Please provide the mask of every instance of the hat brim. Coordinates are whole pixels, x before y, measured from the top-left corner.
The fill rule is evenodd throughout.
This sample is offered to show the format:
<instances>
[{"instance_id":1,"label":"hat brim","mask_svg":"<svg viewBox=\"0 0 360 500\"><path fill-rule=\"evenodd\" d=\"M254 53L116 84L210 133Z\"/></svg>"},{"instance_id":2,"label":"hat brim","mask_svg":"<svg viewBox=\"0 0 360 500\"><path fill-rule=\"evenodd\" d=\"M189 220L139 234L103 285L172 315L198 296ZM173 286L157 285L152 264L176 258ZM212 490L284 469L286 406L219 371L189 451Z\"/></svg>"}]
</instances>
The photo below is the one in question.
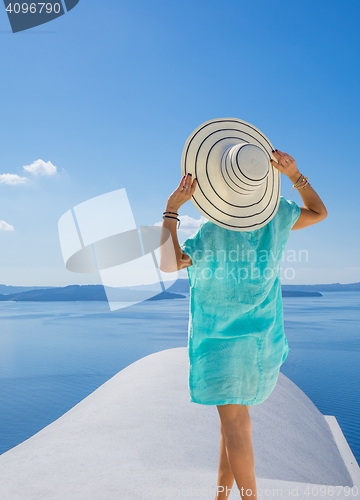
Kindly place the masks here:
<instances>
[{"instance_id":1,"label":"hat brim","mask_svg":"<svg viewBox=\"0 0 360 500\"><path fill-rule=\"evenodd\" d=\"M234 118L221 118L207 121L198 127L188 138L184 146L181 163L182 176L191 173L193 178L197 178L197 186L191 200L194 205L207 219L224 228L236 231L251 231L263 227L275 216L280 201L281 173L269 163L269 172L265 182L261 188L248 195L242 194L240 190L235 190L227 180L223 169L219 168L225 152L230 148L238 144L250 144L260 147L270 160L273 147L267 137L254 126L244 121ZM232 173L228 175L236 175Z\"/></svg>"}]
</instances>

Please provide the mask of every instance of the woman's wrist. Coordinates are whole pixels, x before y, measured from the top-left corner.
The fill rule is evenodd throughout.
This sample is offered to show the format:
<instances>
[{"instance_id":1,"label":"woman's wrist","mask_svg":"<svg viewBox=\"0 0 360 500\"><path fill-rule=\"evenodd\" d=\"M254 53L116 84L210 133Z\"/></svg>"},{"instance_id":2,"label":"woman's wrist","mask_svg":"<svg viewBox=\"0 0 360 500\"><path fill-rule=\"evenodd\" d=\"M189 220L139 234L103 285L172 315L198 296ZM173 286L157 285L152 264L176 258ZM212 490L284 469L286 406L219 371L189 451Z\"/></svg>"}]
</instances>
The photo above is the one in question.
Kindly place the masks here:
<instances>
[{"instance_id":1,"label":"woman's wrist","mask_svg":"<svg viewBox=\"0 0 360 500\"><path fill-rule=\"evenodd\" d=\"M290 175L288 177L292 183L294 185L298 180L302 174L301 173L298 169L297 172Z\"/></svg>"},{"instance_id":2,"label":"woman's wrist","mask_svg":"<svg viewBox=\"0 0 360 500\"><path fill-rule=\"evenodd\" d=\"M169 220L174 220L175 222L179 222L179 225L174 227L180 228L180 220L178 214L178 209L172 205L168 205L167 203L166 208L163 214L163 223Z\"/></svg>"},{"instance_id":3,"label":"woman's wrist","mask_svg":"<svg viewBox=\"0 0 360 500\"><path fill-rule=\"evenodd\" d=\"M175 205L169 204L167 202L166 206L165 211L169 211L178 213L178 211L180 207L179 207Z\"/></svg>"}]
</instances>

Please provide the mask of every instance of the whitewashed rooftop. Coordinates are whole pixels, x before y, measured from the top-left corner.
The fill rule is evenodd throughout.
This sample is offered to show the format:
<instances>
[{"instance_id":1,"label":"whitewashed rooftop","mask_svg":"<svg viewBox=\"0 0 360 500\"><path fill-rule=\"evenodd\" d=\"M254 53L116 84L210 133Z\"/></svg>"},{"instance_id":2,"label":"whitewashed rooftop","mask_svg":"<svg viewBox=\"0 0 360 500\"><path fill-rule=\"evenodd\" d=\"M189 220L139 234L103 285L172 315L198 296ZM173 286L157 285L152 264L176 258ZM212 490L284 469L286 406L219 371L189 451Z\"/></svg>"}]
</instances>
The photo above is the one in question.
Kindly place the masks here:
<instances>
[{"instance_id":1,"label":"whitewashed rooftop","mask_svg":"<svg viewBox=\"0 0 360 500\"><path fill-rule=\"evenodd\" d=\"M125 368L61 417L29 439L0 456L0 500L93 500L204 499L215 500L219 447L219 418L216 406L205 406L189 402L188 385L188 361L186 347L161 351L145 357ZM356 498L341 487L358 487L360 497L360 470L335 418L331 416L323 416L306 395L284 375L280 373L276 388L265 402L250 408L252 423L258 494L259 498ZM229 498L240 498L236 483Z\"/></svg>"}]
</instances>

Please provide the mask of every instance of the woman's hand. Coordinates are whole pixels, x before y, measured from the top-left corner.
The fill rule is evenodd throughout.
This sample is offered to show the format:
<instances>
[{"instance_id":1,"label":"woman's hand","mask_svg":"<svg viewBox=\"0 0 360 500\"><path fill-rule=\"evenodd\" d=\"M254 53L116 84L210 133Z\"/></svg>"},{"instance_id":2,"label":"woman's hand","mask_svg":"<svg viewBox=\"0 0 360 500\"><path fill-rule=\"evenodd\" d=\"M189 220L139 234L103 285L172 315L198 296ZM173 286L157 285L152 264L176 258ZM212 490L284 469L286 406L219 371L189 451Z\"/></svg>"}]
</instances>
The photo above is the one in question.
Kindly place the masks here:
<instances>
[{"instance_id":1,"label":"woman's hand","mask_svg":"<svg viewBox=\"0 0 360 500\"><path fill-rule=\"evenodd\" d=\"M184 203L190 199L195 191L197 185L197 181L195 178L192 182L192 178L191 174L187 174L186 176L181 179L180 183L175 191L169 196L166 207L167 209L171 208L177 211Z\"/></svg>"},{"instance_id":2,"label":"woman's hand","mask_svg":"<svg viewBox=\"0 0 360 500\"><path fill-rule=\"evenodd\" d=\"M286 175L294 184L301 175L297 167L295 160L290 155L285 153L278 150L273 150L272 154L276 159L277 161L270 159L270 163L278 170L282 173Z\"/></svg>"}]
</instances>

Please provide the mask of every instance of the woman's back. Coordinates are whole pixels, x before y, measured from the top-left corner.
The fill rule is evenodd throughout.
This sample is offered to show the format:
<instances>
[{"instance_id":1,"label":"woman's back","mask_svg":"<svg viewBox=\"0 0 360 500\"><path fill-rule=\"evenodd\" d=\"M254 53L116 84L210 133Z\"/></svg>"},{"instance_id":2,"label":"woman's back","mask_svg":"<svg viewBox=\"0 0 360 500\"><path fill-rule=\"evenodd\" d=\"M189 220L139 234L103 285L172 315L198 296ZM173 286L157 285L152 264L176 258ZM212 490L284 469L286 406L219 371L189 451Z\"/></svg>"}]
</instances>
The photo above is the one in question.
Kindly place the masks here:
<instances>
[{"instance_id":1,"label":"woman's back","mask_svg":"<svg viewBox=\"0 0 360 500\"><path fill-rule=\"evenodd\" d=\"M258 404L266 399L275 386L279 368L289 352L283 326L282 303L280 280L280 264L292 227L300 215L300 207L294 202L281 197L276 214L267 225L253 231L235 231L226 229L209 221L202 224L197 232L181 245L181 249L190 257L194 265L187 267L190 286L190 304L188 349L190 360L190 376L189 381L191 401L206 404Z\"/></svg>"}]
</instances>

